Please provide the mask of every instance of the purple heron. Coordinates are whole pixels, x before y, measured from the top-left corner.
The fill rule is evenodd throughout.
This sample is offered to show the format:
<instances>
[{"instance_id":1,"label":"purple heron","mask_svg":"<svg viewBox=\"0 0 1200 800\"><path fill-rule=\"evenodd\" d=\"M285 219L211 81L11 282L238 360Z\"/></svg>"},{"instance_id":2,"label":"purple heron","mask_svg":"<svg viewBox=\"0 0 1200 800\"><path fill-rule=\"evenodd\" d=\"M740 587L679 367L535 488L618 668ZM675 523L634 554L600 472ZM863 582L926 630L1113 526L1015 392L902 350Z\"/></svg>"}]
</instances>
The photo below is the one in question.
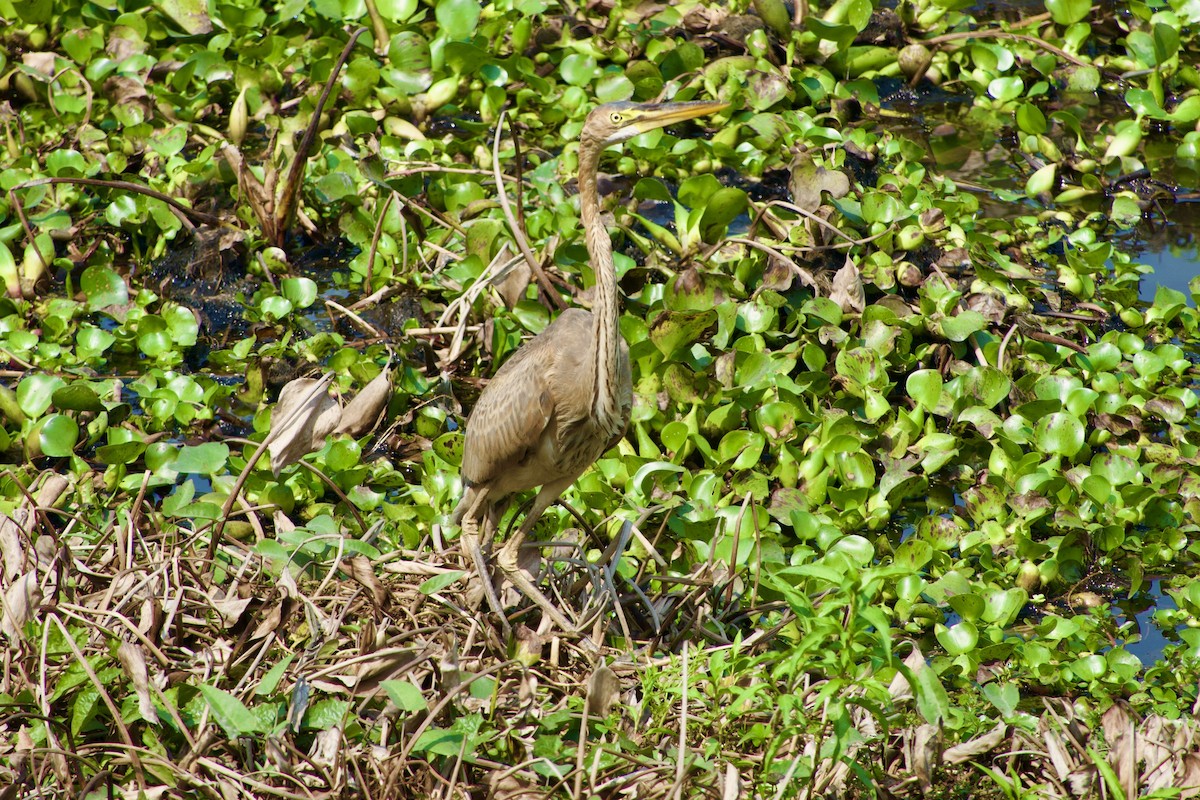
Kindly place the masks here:
<instances>
[{"instance_id":1,"label":"purple heron","mask_svg":"<svg viewBox=\"0 0 1200 800\"><path fill-rule=\"evenodd\" d=\"M690 102L651 104L620 102L601 105L588 115L580 135L578 178L581 221L596 282L593 312L570 308L539 334L523 345L498 371L486 387L467 420L462 472L465 490L452 518L462 528L462 542L484 584L487 600L508 630L506 615L488 575L479 532L481 522L484 536L495 536L501 516L515 493L541 486L523 523L498 552L496 561L507 577L566 633L576 629L518 565L519 547L539 517L591 464L624 436L632 406L632 382L628 346L620 334L618 289L609 234L602 221L597 180L600 155L608 147L653 129L722 110L727 104L719 102Z\"/></svg>"}]
</instances>

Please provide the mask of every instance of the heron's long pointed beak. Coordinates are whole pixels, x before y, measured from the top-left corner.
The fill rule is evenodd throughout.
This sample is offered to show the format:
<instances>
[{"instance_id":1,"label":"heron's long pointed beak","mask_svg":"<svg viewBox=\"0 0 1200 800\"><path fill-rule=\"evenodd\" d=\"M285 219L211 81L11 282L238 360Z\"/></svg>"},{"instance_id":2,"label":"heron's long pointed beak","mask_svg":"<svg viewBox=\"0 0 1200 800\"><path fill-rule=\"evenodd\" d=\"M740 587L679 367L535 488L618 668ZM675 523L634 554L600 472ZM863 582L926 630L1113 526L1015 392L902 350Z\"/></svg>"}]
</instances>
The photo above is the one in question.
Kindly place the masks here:
<instances>
[{"instance_id":1,"label":"heron's long pointed beak","mask_svg":"<svg viewBox=\"0 0 1200 800\"><path fill-rule=\"evenodd\" d=\"M717 101L692 101L660 104L637 110L635 118L628 124L642 133L668 125L721 111L729 107L729 103Z\"/></svg>"}]
</instances>

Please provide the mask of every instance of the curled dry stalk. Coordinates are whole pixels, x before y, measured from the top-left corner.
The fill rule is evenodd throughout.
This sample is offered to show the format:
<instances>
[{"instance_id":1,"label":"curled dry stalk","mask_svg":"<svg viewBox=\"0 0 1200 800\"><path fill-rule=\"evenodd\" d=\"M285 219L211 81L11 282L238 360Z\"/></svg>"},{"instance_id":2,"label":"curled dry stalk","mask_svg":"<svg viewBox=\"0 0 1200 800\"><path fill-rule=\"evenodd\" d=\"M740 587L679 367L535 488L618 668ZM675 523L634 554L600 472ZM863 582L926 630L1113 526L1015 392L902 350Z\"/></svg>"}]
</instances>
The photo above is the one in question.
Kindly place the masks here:
<instances>
[{"instance_id":1,"label":"curled dry stalk","mask_svg":"<svg viewBox=\"0 0 1200 800\"><path fill-rule=\"evenodd\" d=\"M519 222L505 190L503 178L500 171L499 162L500 141L505 115L502 111L497 122L493 141L492 162L498 198L515 243L537 280L538 284L548 303L561 310L566 306L554 289L542 268L540 260L533 254L523 227ZM518 203L520 202L520 181L517 185ZM512 133L515 146L517 136L514 129ZM523 217L523 212L519 207L517 213ZM518 149L516 158L519 163L520 157Z\"/></svg>"},{"instance_id":2,"label":"curled dry stalk","mask_svg":"<svg viewBox=\"0 0 1200 800\"><path fill-rule=\"evenodd\" d=\"M277 195L274 191L278 174L273 166L267 165L265 181L261 182L245 167L239 151L232 145L226 144L221 151L237 175L239 184L262 228L265 238L275 246L282 247L287 233L295 222L299 206L299 194L308 158L316 140L323 111L337 79L359 37L366 32L366 28L359 28L351 34L332 71L315 106L309 123L298 145L290 168Z\"/></svg>"}]
</instances>

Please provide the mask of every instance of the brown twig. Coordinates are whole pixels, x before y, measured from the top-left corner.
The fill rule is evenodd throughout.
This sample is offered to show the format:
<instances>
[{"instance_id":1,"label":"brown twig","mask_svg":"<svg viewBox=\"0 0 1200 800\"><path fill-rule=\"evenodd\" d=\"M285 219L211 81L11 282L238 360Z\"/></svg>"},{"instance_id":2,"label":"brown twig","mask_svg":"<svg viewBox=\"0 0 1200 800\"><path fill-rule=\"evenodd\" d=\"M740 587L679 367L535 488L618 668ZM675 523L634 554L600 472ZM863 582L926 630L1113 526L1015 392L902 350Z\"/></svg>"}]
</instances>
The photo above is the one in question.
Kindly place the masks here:
<instances>
[{"instance_id":1,"label":"brown twig","mask_svg":"<svg viewBox=\"0 0 1200 800\"><path fill-rule=\"evenodd\" d=\"M1087 354L1087 350L1082 345L1062 337L1035 330L1023 329L1022 334L1033 340L1058 346L1066 347L1082 354Z\"/></svg>"},{"instance_id":2,"label":"brown twig","mask_svg":"<svg viewBox=\"0 0 1200 800\"><path fill-rule=\"evenodd\" d=\"M1078 66L1087 67L1094 67L1094 65L1067 52L1038 37L1025 34L1019 34L993 29L985 29L973 31L950 33L924 40L918 40L919 43L928 46L934 46L953 41L974 39L993 38L1008 39L1030 43Z\"/></svg>"},{"instance_id":3,"label":"brown twig","mask_svg":"<svg viewBox=\"0 0 1200 800\"><path fill-rule=\"evenodd\" d=\"M514 241L535 276L542 291L550 304L561 310L566 307L561 298L554 290L542 268L540 261L533 253L523 229L519 224L507 196L499 165L499 152L500 134L504 119L504 113L502 111L496 127L493 145L493 165L499 202L510 227Z\"/></svg>"},{"instance_id":4,"label":"brown twig","mask_svg":"<svg viewBox=\"0 0 1200 800\"><path fill-rule=\"evenodd\" d=\"M309 154L315 142L320 125L322 112L340 73L359 37L366 32L366 28L359 28L351 34L327 80L321 95L313 111L311 119L297 148L296 153L276 206L270 238L275 246L282 246L284 235L294 220L298 207L299 194Z\"/></svg>"}]
</instances>

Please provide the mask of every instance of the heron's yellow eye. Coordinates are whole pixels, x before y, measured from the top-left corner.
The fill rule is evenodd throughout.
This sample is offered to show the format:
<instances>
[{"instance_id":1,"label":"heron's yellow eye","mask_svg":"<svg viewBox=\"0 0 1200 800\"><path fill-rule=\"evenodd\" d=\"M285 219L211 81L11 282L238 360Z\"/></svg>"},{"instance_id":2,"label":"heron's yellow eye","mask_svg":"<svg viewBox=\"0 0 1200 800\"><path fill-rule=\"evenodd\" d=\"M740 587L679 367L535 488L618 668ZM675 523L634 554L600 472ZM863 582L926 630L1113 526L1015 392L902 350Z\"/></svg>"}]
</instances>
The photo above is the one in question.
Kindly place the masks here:
<instances>
[{"instance_id":1,"label":"heron's yellow eye","mask_svg":"<svg viewBox=\"0 0 1200 800\"><path fill-rule=\"evenodd\" d=\"M622 120L622 115L618 111L613 111L610 115L610 121L615 125L621 124Z\"/></svg>"}]
</instances>

